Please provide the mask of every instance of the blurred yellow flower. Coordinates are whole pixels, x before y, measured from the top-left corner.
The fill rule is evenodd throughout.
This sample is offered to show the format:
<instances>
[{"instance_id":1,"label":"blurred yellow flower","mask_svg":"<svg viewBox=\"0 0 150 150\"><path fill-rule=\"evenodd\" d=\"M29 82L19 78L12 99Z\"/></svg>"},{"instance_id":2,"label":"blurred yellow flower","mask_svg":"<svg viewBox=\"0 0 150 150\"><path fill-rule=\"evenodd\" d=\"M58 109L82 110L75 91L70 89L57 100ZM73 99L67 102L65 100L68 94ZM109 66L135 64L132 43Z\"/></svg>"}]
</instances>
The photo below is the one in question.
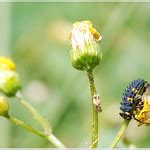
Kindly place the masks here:
<instances>
[{"instance_id":1,"label":"blurred yellow flower","mask_svg":"<svg viewBox=\"0 0 150 150\"><path fill-rule=\"evenodd\" d=\"M16 92L21 89L21 83L19 77L19 75L14 71L2 69L1 71L0 69L0 91L4 93L5 95L10 96L15 96Z\"/></svg>"},{"instance_id":2,"label":"blurred yellow flower","mask_svg":"<svg viewBox=\"0 0 150 150\"><path fill-rule=\"evenodd\" d=\"M7 101L6 97L2 96L0 96L0 116L4 116L8 115L9 107L9 105Z\"/></svg>"},{"instance_id":3,"label":"blurred yellow flower","mask_svg":"<svg viewBox=\"0 0 150 150\"><path fill-rule=\"evenodd\" d=\"M4 93L5 95L10 96L15 96L16 92L21 89L21 85L20 81L19 76L15 71L16 66L14 62L10 59L5 57L0 57L0 91Z\"/></svg>"},{"instance_id":4,"label":"blurred yellow flower","mask_svg":"<svg viewBox=\"0 0 150 150\"><path fill-rule=\"evenodd\" d=\"M15 63L9 58L4 57L0 57L0 69L5 69L14 71L16 67Z\"/></svg>"}]
</instances>

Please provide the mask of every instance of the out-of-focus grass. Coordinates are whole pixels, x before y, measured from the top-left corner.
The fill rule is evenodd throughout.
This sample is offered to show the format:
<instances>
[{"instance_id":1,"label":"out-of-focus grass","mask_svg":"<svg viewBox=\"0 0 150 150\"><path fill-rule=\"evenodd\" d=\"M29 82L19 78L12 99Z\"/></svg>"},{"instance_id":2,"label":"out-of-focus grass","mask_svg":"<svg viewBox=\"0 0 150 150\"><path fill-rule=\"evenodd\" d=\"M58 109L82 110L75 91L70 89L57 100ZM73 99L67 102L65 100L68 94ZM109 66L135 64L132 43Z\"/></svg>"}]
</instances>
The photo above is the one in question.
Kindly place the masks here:
<instances>
[{"instance_id":1,"label":"out-of-focus grass","mask_svg":"<svg viewBox=\"0 0 150 150\"><path fill-rule=\"evenodd\" d=\"M103 111L100 115L100 142L99 146L108 147L119 128L122 121L121 117L118 115L119 111L119 105L123 91L131 80L142 78L149 81L150 72L149 70L150 66L149 62L150 50L150 32L149 28L150 24L150 4L146 3L11 3L10 27L9 40L10 38L9 55L14 59L17 64L17 69L22 80L23 88L23 92L26 97L51 123L55 133L64 143L70 147L89 147L90 143L91 129L91 102L87 78L85 74L72 68L69 56L70 45L67 36L73 22L80 20L91 20L98 31L102 33L103 39L100 44L103 52L103 59L100 66L95 69L95 79L97 88L102 100ZM0 146L3 147L47 147L52 146L48 142L13 125L1 118L0 123L0 127L4 130L0 131L0 140L7 134L9 138L4 138L4 142ZM149 140L150 136L148 127L143 126L138 128L134 120L128 130L127 138L138 147L149 147ZM13 100L11 100L11 112L20 118L29 122L37 127L36 122L32 120L31 115ZM0 11L4 6L0 2ZM0 34L1 38L5 34L1 32ZM1 16L6 15L1 12ZM2 54L6 53L2 50ZM4 128L7 124L8 128ZM119 146L123 146L122 142ZM2 40L0 44L4 42Z\"/></svg>"}]
</instances>

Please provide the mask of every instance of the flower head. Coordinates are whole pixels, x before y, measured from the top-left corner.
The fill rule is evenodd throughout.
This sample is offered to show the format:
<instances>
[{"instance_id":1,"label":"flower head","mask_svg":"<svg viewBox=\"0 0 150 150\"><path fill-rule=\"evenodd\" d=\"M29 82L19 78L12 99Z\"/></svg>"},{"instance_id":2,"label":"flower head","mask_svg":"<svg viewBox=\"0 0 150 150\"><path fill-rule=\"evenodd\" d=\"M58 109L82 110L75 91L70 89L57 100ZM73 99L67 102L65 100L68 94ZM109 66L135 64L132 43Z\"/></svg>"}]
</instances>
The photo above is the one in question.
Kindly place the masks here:
<instances>
[{"instance_id":1,"label":"flower head","mask_svg":"<svg viewBox=\"0 0 150 150\"><path fill-rule=\"evenodd\" d=\"M71 34L70 33L71 47L72 45L71 54L71 60L74 68L78 69L79 70L85 70L94 69L99 63L101 59L102 55L102 54L100 51L100 49L97 43L99 40L100 42L102 38L99 32L97 32L90 21L80 21L82 22L77 22L73 24L73 28Z\"/></svg>"},{"instance_id":2,"label":"flower head","mask_svg":"<svg viewBox=\"0 0 150 150\"><path fill-rule=\"evenodd\" d=\"M0 96L0 116L4 116L8 115L9 109L9 107L6 97Z\"/></svg>"},{"instance_id":3,"label":"flower head","mask_svg":"<svg viewBox=\"0 0 150 150\"><path fill-rule=\"evenodd\" d=\"M0 70L0 91L4 93L5 95L10 96L15 96L16 92L21 89L21 85L19 77L17 73L13 71L7 70Z\"/></svg>"},{"instance_id":4,"label":"flower head","mask_svg":"<svg viewBox=\"0 0 150 150\"><path fill-rule=\"evenodd\" d=\"M138 124L139 126L143 124L150 125L150 88L148 88L145 93L144 93L142 97L142 101L144 102L144 105L142 109L137 111L137 113L135 117L135 118L141 122Z\"/></svg>"},{"instance_id":5,"label":"flower head","mask_svg":"<svg viewBox=\"0 0 150 150\"><path fill-rule=\"evenodd\" d=\"M15 66L16 66L14 62L11 59L3 57L0 57L0 91L4 93L5 95L10 96L14 96L19 89L20 91L21 85L20 80L18 75L15 71Z\"/></svg>"},{"instance_id":6,"label":"flower head","mask_svg":"<svg viewBox=\"0 0 150 150\"><path fill-rule=\"evenodd\" d=\"M0 69L14 70L15 70L16 66L14 62L10 59L5 57L0 57Z\"/></svg>"}]
</instances>

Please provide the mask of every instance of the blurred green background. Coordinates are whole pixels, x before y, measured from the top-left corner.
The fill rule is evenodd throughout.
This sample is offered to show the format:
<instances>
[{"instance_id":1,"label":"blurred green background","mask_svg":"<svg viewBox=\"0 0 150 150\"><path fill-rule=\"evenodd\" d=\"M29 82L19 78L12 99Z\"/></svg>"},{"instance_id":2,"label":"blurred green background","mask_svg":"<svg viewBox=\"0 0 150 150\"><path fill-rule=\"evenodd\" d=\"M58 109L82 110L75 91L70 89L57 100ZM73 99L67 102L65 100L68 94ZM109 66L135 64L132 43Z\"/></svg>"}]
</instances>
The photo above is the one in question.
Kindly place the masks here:
<instances>
[{"instance_id":1,"label":"blurred green background","mask_svg":"<svg viewBox=\"0 0 150 150\"><path fill-rule=\"evenodd\" d=\"M0 55L9 56L16 62L18 72L22 81L23 88L23 92L26 98L52 125L54 133L69 147L89 147L91 136L91 103L88 80L85 73L74 69L71 64L69 54L70 44L68 40L68 35L74 22L84 20L91 20L95 28L103 35L103 39L100 44L103 55L103 59L101 63L94 71L97 89L100 94L102 101L103 111L100 115L99 146L104 147L108 147L118 131L123 120L119 115L119 110L122 93L128 84L134 79L141 78L150 81L150 17L150 3L0 3ZM47 141L12 124L4 118L0 118L0 147L53 147ZM125 135L131 143L138 147L150 147L150 132L149 128L144 126L138 127L136 121L132 121ZM32 118L29 112L20 105L13 99L9 100L11 107L11 113L17 117L37 127L37 123ZM124 143L120 142L119 146L124 147Z\"/></svg>"}]
</instances>

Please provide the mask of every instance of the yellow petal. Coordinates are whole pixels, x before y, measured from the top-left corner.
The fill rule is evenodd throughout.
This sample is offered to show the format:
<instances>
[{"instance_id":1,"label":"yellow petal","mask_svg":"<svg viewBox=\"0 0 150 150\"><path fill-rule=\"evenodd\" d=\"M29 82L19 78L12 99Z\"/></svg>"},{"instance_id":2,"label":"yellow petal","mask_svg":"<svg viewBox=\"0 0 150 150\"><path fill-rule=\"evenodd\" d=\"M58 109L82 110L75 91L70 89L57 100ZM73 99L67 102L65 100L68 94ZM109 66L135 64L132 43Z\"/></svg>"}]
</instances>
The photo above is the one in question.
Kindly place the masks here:
<instances>
[{"instance_id":1,"label":"yellow petal","mask_svg":"<svg viewBox=\"0 0 150 150\"><path fill-rule=\"evenodd\" d=\"M15 63L9 58L4 57L0 57L0 69L5 69L14 71L16 67Z\"/></svg>"}]
</instances>

